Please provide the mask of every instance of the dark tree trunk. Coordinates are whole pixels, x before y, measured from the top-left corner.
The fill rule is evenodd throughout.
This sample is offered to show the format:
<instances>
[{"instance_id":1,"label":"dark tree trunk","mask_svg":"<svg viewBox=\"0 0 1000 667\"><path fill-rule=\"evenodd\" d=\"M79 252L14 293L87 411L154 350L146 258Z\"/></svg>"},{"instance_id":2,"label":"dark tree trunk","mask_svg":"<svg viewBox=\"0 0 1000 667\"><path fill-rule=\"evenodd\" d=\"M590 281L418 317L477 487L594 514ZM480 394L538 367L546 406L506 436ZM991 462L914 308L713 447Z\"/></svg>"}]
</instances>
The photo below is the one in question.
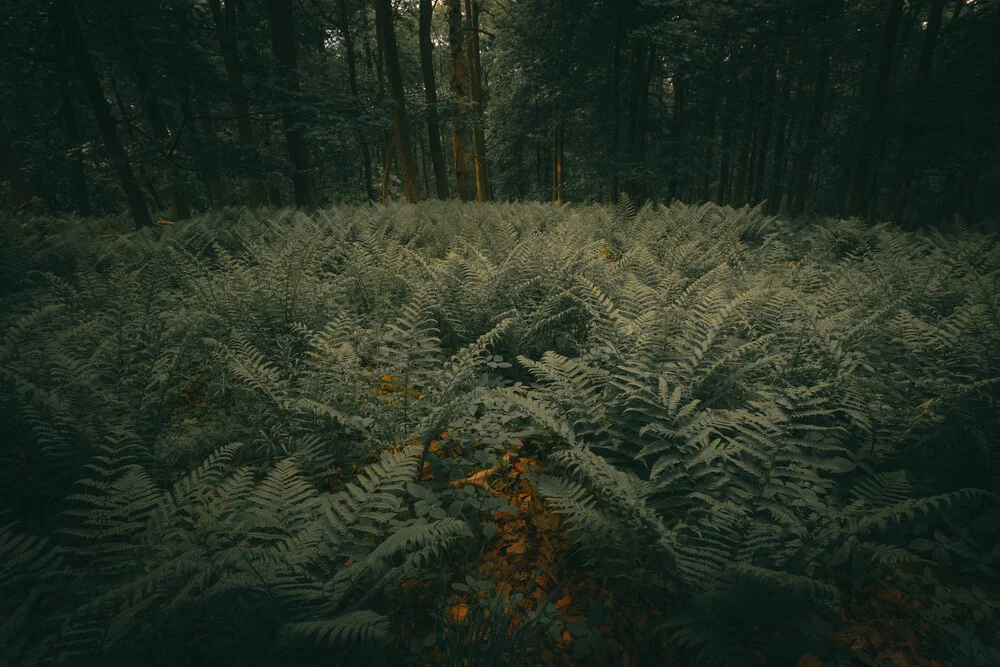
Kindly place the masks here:
<instances>
[{"instance_id":1,"label":"dark tree trunk","mask_svg":"<svg viewBox=\"0 0 1000 667\"><path fill-rule=\"evenodd\" d=\"M713 69L712 84L708 100L708 108L705 113L706 121L705 135L701 169L702 169L702 177L699 197L706 202L711 199L711 190L712 167L714 160L714 146L716 130L716 119L718 103L721 95L721 69L723 56L720 52L716 57Z\"/></svg>"},{"instance_id":2,"label":"dark tree trunk","mask_svg":"<svg viewBox=\"0 0 1000 667\"><path fill-rule=\"evenodd\" d=\"M349 83L352 96L357 104L360 104L359 89L357 78L354 36L350 26L350 22L346 0L338 0L339 15L348 62ZM366 134L362 126L358 131L359 146L362 156L362 163L366 192L369 201L375 201L375 196L372 179L371 154L368 145Z\"/></svg>"},{"instance_id":3,"label":"dark tree trunk","mask_svg":"<svg viewBox=\"0 0 1000 667\"><path fill-rule=\"evenodd\" d=\"M0 123L0 170L10 184L10 192L6 201L0 202L4 207L13 210L22 210L30 206L32 199L28 182L4 124Z\"/></svg>"},{"instance_id":4,"label":"dark tree trunk","mask_svg":"<svg viewBox=\"0 0 1000 667\"><path fill-rule=\"evenodd\" d=\"M788 142L790 120L792 116L791 103L791 70L786 64L782 86L781 101L778 108L778 121L775 136L775 146L770 181L766 189L769 214L774 215L780 212L782 195L785 161L785 153Z\"/></svg>"},{"instance_id":5,"label":"dark tree trunk","mask_svg":"<svg viewBox=\"0 0 1000 667\"><path fill-rule=\"evenodd\" d=\"M890 186L888 206L888 213L896 224L902 226L906 200L914 168L911 152L917 129L909 119L904 125L898 154L898 169ZM924 41L918 68L916 96L922 97L930 79L933 57L941 25L945 0L932 0Z\"/></svg>"},{"instance_id":6,"label":"dark tree trunk","mask_svg":"<svg viewBox=\"0 0 1000 667\"><path fill-rule=\"evenodd\" d=\"M471 194L471 185L468 172L468 154L465 141L466 127L466 95L465 32L462 20L461 0L445 0L446 4L449 30L449 46L451 66L450 88L458 106L453 122L453 148L456 178L457 196L462 201L469 201Z\"/></svg>"},{"instance_id":7,"label":"dark tree trunk","mask_svg":"<svg viewBox=\"0 0 1000 667\"><path fill-rule=\"evenodd\" d=\"M849 209L851 216L859 216L863 214L867 199L875 143L879 143L881 132L881 119L887 95L897 34L903 13L904 0L891 0L881 47L878 74L856 168Z\"/></svg>"},{"instance_id":8,"label":"dark tree trunk","mask_svg":"<svg viewBox=\"0 0 1000 667\"><path fill-rule=\"evenodd\" d=\"M760 127L754 161L752 182L750 186L750 203L755 204L761 201L765 197L767 181L766 172L767 160L774 120L775 99L777 86L776 77L776 68L773 63L767 67L765 77L763 110L764 114Z\"/></svg>"},{"instance_id":9,"label":"dark tree trunk","mask_svg":"<svg viewBox=\"0 0 1000 667\"><path fill-rule=\"evenodd\" d=\"M417 170L410 146L409 127L405 104L405 97L398 51L393 24L392 10L390 0L375 0L376 20L376 28L382 36L386 72L390 94L394 102L393 121L396 148L400 163L405 197L409 203L419 202L419 191Z\"/></svg>"},{"instance_id":10,"label":"dark tree trunk","mask_svg":"<svg viewBox=\"0 0 1000 667\"><path fill-rule=\"evenodd\" d=\"M483 122L484 122L482 86L482 70L480 56L479 21L479 9L478 0L465 0L467 18L470 28L467 40L469 79L469 96L473 125L472 129L477 197L477 202L485 202L489 200L489 191L488 168Z\"/></svg>"},{"instance_id":11,"label":"dark tree trunk","mask_svg":"<svg viewBox=\"0 0 1000 667\"><path fill-rule=\"evenodd\" d=\"M143 64L143 58L137 41L134 36L131 23L128 15L123 12L120 16L119 32L124 44L130 67L149 122L153 137L159 145L159 152L168 165L170 176L170 196L173 216L179 219L190 219L191 209L185 185L178 169L172 163L173 158L170 146L170 132L156 93L153 89L147 68Z\"/></svg>"},{"instance_id":12,"label":"dark tree trunk","mask_svg":"<svg viewBox=\"0 0 1000 667\"><path fill-rule=\"evenodd\" d=\"M82 142L79 131L73 99L71 82L67 64L68 36L65 30L56 30L55 34L55 67L61 102L60 112L65 124L71 157L71 177L76 193L78 211L83 217L91 214L89 194L82 154Z\"/></svg>"},{"instance_id":13,"label":"dark tree trunk","mask_svg":"<svg viewBox=\"0 0 1000 667\"><path fill-rule=\"evenodd\" d=\"M295 110L299 88L296 53L297 49L292 0L269 0L271 20L272 47L274 55L279 63L279 77L283 84L286 97L282 105L282 121L289 152L289 156L294 169L293 182L296 206L315 210L317 203L308 144L305 137L299 115Z\"/></svg>"},{"instance_id":14,"label":"dark tree trunk","mask_svg":"<svg viewBox=\"0 0 1000 667\"><path fill-rule=\"evenodd\" d=\"M99 131L113 163L116 174L129 204L137 229L154 225L137 180L116 132L114 120L90 54L85 42L72 0L60 0L63 21L67 36L69 52L72 54L78 74L83 82L94 112Z\"/></svg>"},{"instance_id":15,"label":"dark tree trunk","mask_svg":"<svg viewBox=\"0 0 1000 667\"><path fill-rule=\"evenodd\" d=\"M420 0L419 29L420 52L426 102L427 106L427 132L431 159L433 166L436 192L439 199L446 200L449 195L448 180L440 134L437 106L437 97L431 36L431 28L433 4L431 0Z\"/></svg>"},{"instance_id":16,"label":"dark tree trunk","mask_svg":"<svg viewBox=\"0 0 1000 667\"><path fill-rule=\"evenodd\" d=\"M807 203L810 178L814 156L819 150L819 143L823 131L822 120L829 77L829 64L827 51L825 45L820 54L814 87L814 96L808 119L807 139L803 146L801 146L795 164L793 178L793 195L790 211L791 217L799 217L807 208Z\"/></svg>"},{"instance_id":17,"label":"dark tree trunk","mask_svg":"<svg viewBox=\"0 0 1000 667\"><path fill-rule=\"evenodd\" d=\"M205 149L209 152L213 152L218 145L218 137L213 117L204 97L199 96L196 101L199 118L199 123L203 137ZM209 187L209 201L212 209L221 209L224 204L223 184L221 174L213 158L210 157L207 172L207 179Z\"/></svg>"},{"instance_id":18,"label":"dark tree trunk","mask_svg":"<svg viewBox=\"0 0 1000 667\"><path fill-rule=\"evenodd\" d=\"M248 161L248 194L251 207L258 208L267 201L268 197L261 180L256 141L251 121L246 91L244 86L235 30L236 20L236 2L226 2L224 14L219 0L208 0L227 75L230 92L231 105L236 119L239 141L246 151Z\"/></svg>"},{"instance_id":19,"label":"dark tree trunk","mask_svg":"<svg viewBox=\"0 0 1000 667\"><path fill-rule=\"evenodd\" d=\"M744 109L744 113L737 158L736 172L733 190L733 206L738 208L745 205L748 173L750 161L750 151L753 143L754 129L758 121L760 102L759 91L761 87L761 47L755 43L751 48L747 56L750 60L750 77L747 88L747 92L749 99L749 106Z\"/></svg>"}]
</instances>

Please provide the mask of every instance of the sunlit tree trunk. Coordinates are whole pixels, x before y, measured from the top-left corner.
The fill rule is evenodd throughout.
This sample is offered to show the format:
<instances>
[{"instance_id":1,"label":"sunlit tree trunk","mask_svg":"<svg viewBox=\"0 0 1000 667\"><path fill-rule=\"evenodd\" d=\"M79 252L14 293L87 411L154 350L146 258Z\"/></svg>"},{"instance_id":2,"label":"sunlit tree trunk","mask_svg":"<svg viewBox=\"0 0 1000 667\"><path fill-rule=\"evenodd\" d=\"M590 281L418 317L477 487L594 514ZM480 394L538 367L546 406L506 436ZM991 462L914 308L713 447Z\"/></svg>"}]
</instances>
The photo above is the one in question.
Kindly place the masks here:
<instances>
[{"instance_id":1,"label":"sunlit tree trunk","mask_svg":"<svg viewBox=\"0 0 1000 667\"><path fill-rule=\"evenodd\" d=\"M382 36L386 72L390 94L394 102L393 113L393 121L396 149L401 167L404 195L409 203L419 202L419 190L417 168L412 154L405 100L398 50L396 41L390 0L375 0L376 28Z\"/></svg>"},{"instance_id":2,"label":"sunlit tree trunk","mask_svg":"<svg viewBox=\"0 0 1000 667\"><path fill-rule=\"evenodd\" d=\"M467 38L469 78L469 93L473 124L472 132L473 140L477 201L484 202L489 201L488 167L485 142L482 85L482 71L480 55L479 22L479 9L478 0L465 0L467 19L470 26L470 33Z\"/></svg>"},{"instance_id":3,"label":"sunlit tree trunk","mask_svg":"<svg viewBox=\"0 0 1000 667\"><path fill-rule=\"evenodd\" d=\"M469 201L471 191L468 170L468 157L465 139L466 132L465 117L465 101L466 95L465 86L466 68L464 27L462 23L461 0L446 0L447 14L449 30L449 46L451 65L450 89L457 102L458 106L453 122L453 148L456 177L456 186L458 198L463 201Z\"/></svg>"}]
</instances>

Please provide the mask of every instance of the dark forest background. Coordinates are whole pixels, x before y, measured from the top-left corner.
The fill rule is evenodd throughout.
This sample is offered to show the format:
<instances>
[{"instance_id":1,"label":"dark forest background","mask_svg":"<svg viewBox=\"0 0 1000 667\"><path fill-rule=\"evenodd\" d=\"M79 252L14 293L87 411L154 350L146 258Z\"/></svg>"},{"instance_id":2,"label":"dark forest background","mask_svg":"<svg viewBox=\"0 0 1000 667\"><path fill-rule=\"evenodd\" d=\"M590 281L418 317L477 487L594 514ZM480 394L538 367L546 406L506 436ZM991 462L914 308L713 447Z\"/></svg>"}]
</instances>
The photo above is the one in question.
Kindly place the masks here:
<instances>
[{"instance_id":1,"label":"dark forest background","mask_svg":"<svg viewBox=\"0 0 1000 667\"><path fill-rule=\"evenodd\" d=\"M111 214L127 206L138 226L224 206L314 206L396 197L489 200L615 201L623 191L635 201L710 201L737 206L766 202L767 212L889 219L907 228L954 219L990 221L998 208L1000 108L1000 3L993 0L762 0L702 2L691 0L119 0L3 0L0 9L0 200L15 210L92 216Z\"/></svg>"}]
</instances>

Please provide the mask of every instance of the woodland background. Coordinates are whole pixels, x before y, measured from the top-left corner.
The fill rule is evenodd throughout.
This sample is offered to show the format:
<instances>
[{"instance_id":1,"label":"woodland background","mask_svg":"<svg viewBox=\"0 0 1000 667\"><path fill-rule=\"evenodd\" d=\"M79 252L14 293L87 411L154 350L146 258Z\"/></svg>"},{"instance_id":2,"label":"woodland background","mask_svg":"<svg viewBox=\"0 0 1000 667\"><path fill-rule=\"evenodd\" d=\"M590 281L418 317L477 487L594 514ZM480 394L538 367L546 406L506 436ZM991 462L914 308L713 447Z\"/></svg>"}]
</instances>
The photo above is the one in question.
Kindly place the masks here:
<instances>
[{"instance_id":1,"label":"woodland background","mask_svg":"<svg viewBox=\"0 0 1000 667\"><path fill-rule=\"evenodd\" d=\"M101 216L128 206L138 226L229 205L315 206L395 197L494 200L616 201L623 190L634 200L710 201L738 206L766 201L767 213L873 217L913 227L953 218L984 220L996 209L1000 123L1000 10L993 0L784 1L696 2L692 0L405 0L175 0L3 1L0 5L0 159L4 180L0 195L8 207Z\"/></svg>"}]
</instances>

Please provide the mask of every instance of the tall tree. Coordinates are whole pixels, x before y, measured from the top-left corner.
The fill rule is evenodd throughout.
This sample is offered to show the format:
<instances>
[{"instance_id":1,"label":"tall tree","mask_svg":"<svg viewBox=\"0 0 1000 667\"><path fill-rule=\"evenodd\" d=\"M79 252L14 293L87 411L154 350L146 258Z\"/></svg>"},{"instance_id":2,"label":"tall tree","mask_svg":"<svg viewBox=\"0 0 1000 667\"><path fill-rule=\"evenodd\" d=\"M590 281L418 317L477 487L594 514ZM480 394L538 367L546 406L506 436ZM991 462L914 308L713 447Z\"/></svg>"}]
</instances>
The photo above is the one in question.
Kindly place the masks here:
<instances>
[{"instance_id":1,"label":"tall tree","mask_svg":"<svg viewBox=\"0 0 1000 667\"><path fill-rule=\"evenodd\" d=\"M446 200L449 195L448 181L442 145L440 136L435 75L433 57L433 45L431 37L431 29L433 13L433 0L420 0L419 11L419 36L421 63L427 109L427 125L428 141L434 173L436 191L439 199Z\"/></svg>"},{"instance_id":2,"label":"tall tree","mask_svg":"<svg viewBox=\"0 0 1000 667\"><path fill-rule=\"evenodd\" d=\"M806 131L806 140L797 156L793 173L792 202L790 209L791 216L796 217L802 215L807 208L809 184L814 155L820 150L819 142L822 132L822 122L823 112L826 107L826 97L829 78L829 61L827 47L825 43L821 48L816 67L815 77L812 86L813 99L808 119L808 127ZM808 92L803 85L803 96Z\"/></svg>"},{"instance_id":3,"label":"tall tree","mask_svg":"<svg viewBox=\"0 0 1000 667\"><path fill-rule=\"evenodd\" d=\"M300 91L297 63L297 47L293 11L293 0L269 0L271 21L272 50L279 64L279 77L282 82L286 98L281 106L282 110L282 121L290 158L294 169L293 182L296 206L313 210L318 206L314 187L309 148L305 138L300 116L297 112L297 97Z\"/></svg>"},{"instance_id":4,"label":"tall tree","mask_svg":"<svg viewBox=\"0 0 1000 667\"><path fill-rule=\"evenodd\" d=\"M465 56L465 32L462 20L461 0L446 0L449 35L449 47L451 67L450 89L458 104L453 121L453 147L456 178L457 197L464 202L470 200L470 185L468 171L468 155L465 140L466 131L464 106L466 97L465 84L466 73Z\"/></svg>"},{"instance_id":5,"label":"tall tree","mask_svg":"<svg viewBox=\"0 0 1000 667\"><path fill-rule=\"evenodd\" d=\"M110 156L120 184L126 196L137 229L154 225L136 178L117 134L114 120L89 50L86 44L79 21L74 8L74 0L60 0L61 16L67 36L68 50L72 56L78 73L83 82L95 116L100 134Z\"/></svg>"},{"instance_id":6,"label":"tall tree","mask_svg":"<svg viewBox=\"0 0 1000 667\"><path fill-rule=\"evenodd\" d=\"M409 203L419 202L419 190L417 169L411 147L403 83L390 0L375 0L376 29L382 36L384 59L390 94L393 101L393 124L396 148L402 173L404 195Z\"/></svg>"},{"instance_id":7,"label":"tall tree","mask_svg":"<svg viewBox=\"0 0 1000 667\"><path fill-rule=\"evenodd\" d=\"M357 105L360 101L356 62L356 51L354 39L354 33L351 27L347 4L347 0L338 0L339 21L341 30L343 35L348 65L349 82L351 94ZM362 161L364 183L369 201L375 201L372 178L371 157L366 134L364 128L360 127L358 131L358 138Z\"/></svg>"},{"instance_id":8,"label":"tall tree","mask_svg":"<svg viewBox=\"0 0 1000 667\"><path fill-rule=\"evenodd\" d=\"M247 95L242 74L243 70L239 55L236 30L236 2L226 2L224 10L219 0L207 0L212 14L216 35L222 55L230 91L231 104L236 121L239 141L247 153L249 178L247 184L250 205L255 208L262 206L267 200L267 194L262 183L257 155L257 144L251 121Z\"/></svg>"},{"instance_id":9,"label":"tall tree","mask_svg":"<svg viewBox=\"0 0 1000 667\"><path fill-rule=\"evenodd\" d=\"M22 168L9 136L4 125L0 122L0 169L10 184L10 192L6 201L1 204L12 209L19 209L28 205L31 201L31 194L27 179Z\"/></svg>"},{"instance_id":10,"label":"tall tree","mask_svg":"<svg viewBox=\"0 0 1000 667\"><path fill-rule=\"evenodd\" d=\"M470 30L467 39L469 77L469 96L473 122L472 130L477 192L477 202L485 202L489 200L489 188L484 127L481 54L480 47L479 9L478 0L465 0L467 18Z\"/></svg>"},{"instance_id":11,"label":"tall tree","mask_svg":"<svg viewBox=\"0 0 1000 667\"><path fill-rule=\"evenodd\" d=\"M908 118L904 123L897 160L898 167L890 186L888 206L888 211L896 225L902 225L907 192L913 175L912 146L916 133L912 118ZM934 52L936 47L941 26L945 0L931 0L924 41L921 52L917 75L917 87L914 95L919 98L926 94L926 87L930 80Z\"/></svg>"},{"instance_id":12,"label":"tall tree","mask_svg":"<svg viewBox=\"0 0 1000 667\"><path fill-rule=\"evenodd\" d=\"M849 208L849 213L854 216L860 216L865 212L868 196L869 183L875 145L881 140L880 131L882 115L885 106L895 50L896 38L903 14L904 0L890 0L889 8L881 44L877 79L873 93L855 172Z\"/></svg>"},{"instance_id":13,"label":"tall tree","mask_svg":"<svg viewBox=\"0 0 1000 667\"><path fill-rule=\"evenodd\" d=\"M169 162L173 160L170 146L171 134L164 114L148 73L148 63L143 62L143 54L133 32L133 26L127 10L116 12L119 28L128 62L155 140L159 143L160 153ZM171 164L169 169L170 173L170 191L173 216L182 219L191 218L191 209L184 182L177 167Z\"/></svg>"},{"instance_id":14,"label":"tall tree","mask_svg":"<svg viewBox=\"0 0 1000 667\"><path fill-rule=\"evenodd\" d=\"M71 82L67 60L68 37L57 16L55 24L58 29L53 31L55 68L60 97L60 111L65 125L71 158L71 177L76 193L78 210L81 215L90 216L90 200L82 154L82 143L77 121Z\"/></svg>"}]
</instances>

